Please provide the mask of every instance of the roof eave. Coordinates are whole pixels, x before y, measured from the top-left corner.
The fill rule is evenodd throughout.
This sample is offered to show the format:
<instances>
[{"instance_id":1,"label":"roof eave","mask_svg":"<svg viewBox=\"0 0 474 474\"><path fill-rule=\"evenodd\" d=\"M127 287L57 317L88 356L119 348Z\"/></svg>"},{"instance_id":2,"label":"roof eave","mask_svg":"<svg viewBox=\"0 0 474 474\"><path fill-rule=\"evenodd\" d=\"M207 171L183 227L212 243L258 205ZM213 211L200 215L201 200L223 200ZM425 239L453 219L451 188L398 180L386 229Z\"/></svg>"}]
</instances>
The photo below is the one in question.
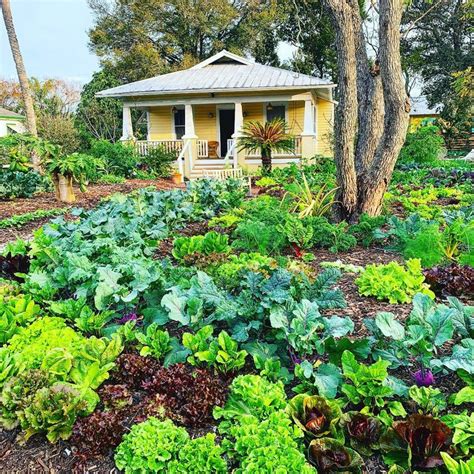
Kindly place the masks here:
<instances>
[{"instance_id":1,"label":"roof eave","mask_svg":"<svg viewBox=\"0 0 474 474\"><path fill-rule=\"evenodd\" d=\"M303 90L327 88L334 88L338 85L331 83L327 84L310 85L294 86L268 87L242 88L232 88L210 89L177 90L155 91L146 91L128 92L108 94L105 90L94 95L99 98L116 98L127 97L148 96L171 95L177 95L181 94L188 95L207 93L238 92L256 92L296 90Z\"/></svg>"}]
</instances>

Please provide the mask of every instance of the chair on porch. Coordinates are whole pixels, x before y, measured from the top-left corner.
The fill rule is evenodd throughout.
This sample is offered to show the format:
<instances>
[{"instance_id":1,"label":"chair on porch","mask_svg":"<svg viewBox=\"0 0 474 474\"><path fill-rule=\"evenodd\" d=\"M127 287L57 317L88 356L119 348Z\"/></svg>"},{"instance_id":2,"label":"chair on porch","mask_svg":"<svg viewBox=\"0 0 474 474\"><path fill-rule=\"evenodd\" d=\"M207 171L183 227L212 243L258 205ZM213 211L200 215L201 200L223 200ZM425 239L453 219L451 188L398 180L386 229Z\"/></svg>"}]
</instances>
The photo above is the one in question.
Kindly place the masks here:
<instances>
[{"instance_id":1,"label":"chair on porch","mask_svg":"<svg viewBox=\"0 0 474 474\"><path fill-rule=\"evenodd\" d=\"M218 158L218 154L219 142L217 141L209 141L208 144L208 157L211 158Z\"/></svg>"}]
</instances>

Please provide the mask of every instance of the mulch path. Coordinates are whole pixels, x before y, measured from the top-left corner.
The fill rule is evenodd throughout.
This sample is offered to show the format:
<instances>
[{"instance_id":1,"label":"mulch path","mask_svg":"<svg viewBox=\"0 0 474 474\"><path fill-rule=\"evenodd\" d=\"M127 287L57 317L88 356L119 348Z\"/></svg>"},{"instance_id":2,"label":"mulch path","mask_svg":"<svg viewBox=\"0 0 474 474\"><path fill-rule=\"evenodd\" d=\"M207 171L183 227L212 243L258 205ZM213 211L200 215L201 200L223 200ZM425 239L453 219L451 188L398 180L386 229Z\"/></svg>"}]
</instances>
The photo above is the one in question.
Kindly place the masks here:
<instances>
[{"instance_id":1,"label":"mulch path","mask_svg":"<svg viewBox=\"0 0 474 474\"><path fill-rule=\"evenodd\" d=\"M363 318L372 318L379 312L384 311L394 313L398 319L403 321L409 315L411 308L411 304L392 304L387 301L380 301L372 297L360 296L355 281L359 275L350 273L343 272L342 276L337 285L343 292L347 303L347 307L342 309L322 310L321 312L327 315L337 314L339 316L349 316L353 321L355 325L355 333L360 337L366 336L366 329L363 323ZM324 249L318 249L313 252L316 258L312 263L320 272L322 269L320 262L327 262L340 261L345 264L351 264L361 266L374 263L377 264L386 264L392 261L397 261L403 264L403 257L396 253L379 248L369 248L357 247L346 252L339 252L336 254Z\"/></svg>"},{"instance_id":2,"label":"mulch path","mask_svg":"<svg viewBox=\"0 0 474 474\"><path fill-rule=\"evenodd\" d=\"M177 188L184 188L184 185L177 185L166 179L150 180L141 180L133 179L121 184L103 185L92 185L88 186L87 190L84 194L77 188L75 188L76 202L69 206L57 201L53 192L47 193L40 193L31 198L24 198L7 201L0 201L0 219L3 219L39 210L57 209L79 207L87 209L94 207L103 199L115 193L122 193L126 194L138 189L148 187L153 187L159 190L167 190ZM0 246L17 238L28 238L35 229L39 228L54 217L48 217L29 222L21 227L15 227L0 229Z\"/></svg>"}]
</instances>

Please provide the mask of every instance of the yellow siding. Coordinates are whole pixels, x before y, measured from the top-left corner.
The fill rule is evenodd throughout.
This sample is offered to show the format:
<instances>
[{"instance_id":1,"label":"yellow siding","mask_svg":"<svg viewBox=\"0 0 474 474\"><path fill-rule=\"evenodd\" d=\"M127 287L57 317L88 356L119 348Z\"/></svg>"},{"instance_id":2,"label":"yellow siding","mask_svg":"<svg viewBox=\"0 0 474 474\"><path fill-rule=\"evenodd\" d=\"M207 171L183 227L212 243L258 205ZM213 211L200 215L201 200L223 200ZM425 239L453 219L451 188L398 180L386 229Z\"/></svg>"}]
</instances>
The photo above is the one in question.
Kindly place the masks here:
<instances>
[{"instance_id":1,"label":"yellow siding","mask_svg":"<svg viewBox=\"0 0 474 474\"><path fill-rule=\"evenodd\" d=\"M304 101L290 101L288 104L288 118L289 130L291 134L298 135L302 133L304 124Z\"/></svg>"},{"instance_id":2,"label":"yellow siding","mask_svg":"<svg viewBox=\"0 0 474 474\"><path fill-rule=\"evenodd\" d=\"M217 127L216 110L216 106L212 104L208 105L197 105L193 107L195 127L195 132L199 139L211 141L217 141ZM209 114L212 114L213 116L209 118Z\"/></svg>"},{"instance_id":3,"label":"yellow siding","mask_svg":"<svg viewBox=\"0 0 474 474\"><path fill-rule=\"evenodd\" d=\"M174 139L173 122L172 112L170 106L163 106L161 107L154 107L150 108L149 112L150 128L149 132L150 136L150 140L161 140Z\"/></svg>"},{"instance_id":4,"label":"yellow siding","mask_svg":"<svg viewBox=\"0 0 474 474\"><path fill-rule=\"evenodd\" d=\"M333 132L333 114L334 104L321 98L317 98L317 154L328 156L332 156L333 154L332 146Z\"/></svg>"},{"instance_id":5,"label":"yellow siding","mask_svg":"<svg viewBox=\"0 0 474 474\"><path fill-rule=\"evenodd\" d=\"M250 121L263 121L263 104L261 103L249 103L247 104L243 104L243 111L244 115L246 115L244 118L244 123Z\"/></svg>"}]
</instances>

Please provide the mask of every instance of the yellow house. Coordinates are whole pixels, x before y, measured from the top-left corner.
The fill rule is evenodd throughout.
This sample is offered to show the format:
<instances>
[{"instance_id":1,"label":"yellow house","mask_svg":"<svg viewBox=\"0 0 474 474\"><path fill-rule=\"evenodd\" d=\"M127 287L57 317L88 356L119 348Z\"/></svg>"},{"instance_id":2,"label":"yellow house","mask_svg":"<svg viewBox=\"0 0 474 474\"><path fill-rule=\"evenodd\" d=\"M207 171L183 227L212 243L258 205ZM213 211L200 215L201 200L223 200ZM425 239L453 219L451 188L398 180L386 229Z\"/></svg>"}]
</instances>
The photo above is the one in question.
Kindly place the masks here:
<instances>
[{"instance_id":1,"label":"yellow house","mask_svg":"<svg viewBox=\"0 0 474 474\"><path fill-rule=\"evenodd\" d=\"M276 117L284 118L295 141L294 151L288 154L274 153L273 164L279 166L309 158L317 154L330 155L334 115L334 103L331 92L336 85L329 81L283 69L263 65L224 50L219 53L188 69L124 85L99 92L97 97L114 97L123 99L123 140L134 140L131 117L131 108L137 108L147 112L147 140L135 142L140 154L146 154L150 147L163 146L179 154L177 162L179 169L188 178L198 177L207 170L228 167L249 169L260 165L260 156L240 150L236 144L243 125L246 121L269 121Z\"/></svg>"},{"instance_id":2,"label":"yellow house","mask_svg":"<svg viewBox=\"0 0 474 474\"><path fill-rule=\"evenodd\" d=\"M411 97L410 100L411 106L410 115L409 130L413 132L421 125L427 125L435 122L440 115L438 110L440 106L437 106L430 108L425 96L418 96L416 97Z\"/></svg>"}]
</instances>

